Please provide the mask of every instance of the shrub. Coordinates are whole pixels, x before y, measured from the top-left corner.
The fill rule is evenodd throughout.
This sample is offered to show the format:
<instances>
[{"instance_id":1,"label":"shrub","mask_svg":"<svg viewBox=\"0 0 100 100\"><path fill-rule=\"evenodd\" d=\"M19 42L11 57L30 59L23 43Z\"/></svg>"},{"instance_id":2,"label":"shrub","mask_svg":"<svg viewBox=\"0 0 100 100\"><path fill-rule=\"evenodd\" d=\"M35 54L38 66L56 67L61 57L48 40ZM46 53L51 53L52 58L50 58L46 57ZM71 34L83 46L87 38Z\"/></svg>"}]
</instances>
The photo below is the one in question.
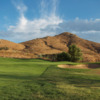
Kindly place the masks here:
<instances>
[{"instance_id":1,"label":"shrub","mask_svg":"<svg viewBox=\"0 0 100 100\"><path fill-rule=\"evenodd\" d=\"M6 47L1 47L0 50L8 50L10 48Z\"/></svg>"},{"instance_id":2,"label":"shrub","mask_svg":"<svg viewBox=\"0 0 100 100\"><path fill-rule=\"evenodd\" d=\"M59 54L57 54L57 61L70 61L71 57L69 53L63 52Z\"/></svg>"},{"instance_id":3,"label":"shrub","mask_svg":"<svg viewBox=\"0 0 100 100\"><path fill-rule=\"evenodd\" d=\"M82 54L80 48L79 48L75 45L71 45L70 44L68 53L64 52L57 54L50 54L40 55L40 57L50 59L52 61L70 61L74 62L79 61L82 59Z\"/></svg>"}]
</instances>

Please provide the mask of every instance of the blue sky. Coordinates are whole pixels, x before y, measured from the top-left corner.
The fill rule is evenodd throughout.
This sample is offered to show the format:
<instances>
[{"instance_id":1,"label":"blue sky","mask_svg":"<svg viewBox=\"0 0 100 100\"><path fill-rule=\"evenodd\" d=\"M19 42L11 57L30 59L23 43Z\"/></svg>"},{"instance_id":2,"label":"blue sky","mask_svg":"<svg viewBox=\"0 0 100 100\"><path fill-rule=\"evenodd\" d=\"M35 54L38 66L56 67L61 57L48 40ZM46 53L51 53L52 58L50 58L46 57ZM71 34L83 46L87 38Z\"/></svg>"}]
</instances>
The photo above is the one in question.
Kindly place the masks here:
<instances>
[{"instance_id":1,"label":"blue sky","mask_svg":"<svg viewBox=\"0 0 100 100\"><path fill-rule=\"evenodd\" d=\"M20 42L29 40L42 37L49 36L53 36L59 34L63 32L70 32L76 34L82 38L97 42L100 42L100 0L0 0L0 37L1 39L5 39L16 42Z\"/></svg>"}]
</instances>

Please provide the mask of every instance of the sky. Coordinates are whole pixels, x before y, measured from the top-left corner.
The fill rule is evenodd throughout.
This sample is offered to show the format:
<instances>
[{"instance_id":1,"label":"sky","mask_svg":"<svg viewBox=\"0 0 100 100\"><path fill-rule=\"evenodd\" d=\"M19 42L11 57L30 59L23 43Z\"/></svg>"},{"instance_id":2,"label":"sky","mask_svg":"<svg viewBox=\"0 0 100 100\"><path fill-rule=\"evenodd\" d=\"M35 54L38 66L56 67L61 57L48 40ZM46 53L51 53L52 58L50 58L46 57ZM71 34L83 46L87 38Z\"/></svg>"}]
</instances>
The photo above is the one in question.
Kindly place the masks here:
<instances>
[{"instance_id":1,"label":"sky","mask_svg":"<svg viewBox=\"0 0 100 100\"><path fill-rule=\"evenodd\" d=\"M17 43L30 40L37 38L40 38L48 36L54 36L64 32L70 32L75 34L82 38L92 41L100 43L100 0L0 0L0 39L4 39L12 41Z\"/></svg>"}]
</instances>

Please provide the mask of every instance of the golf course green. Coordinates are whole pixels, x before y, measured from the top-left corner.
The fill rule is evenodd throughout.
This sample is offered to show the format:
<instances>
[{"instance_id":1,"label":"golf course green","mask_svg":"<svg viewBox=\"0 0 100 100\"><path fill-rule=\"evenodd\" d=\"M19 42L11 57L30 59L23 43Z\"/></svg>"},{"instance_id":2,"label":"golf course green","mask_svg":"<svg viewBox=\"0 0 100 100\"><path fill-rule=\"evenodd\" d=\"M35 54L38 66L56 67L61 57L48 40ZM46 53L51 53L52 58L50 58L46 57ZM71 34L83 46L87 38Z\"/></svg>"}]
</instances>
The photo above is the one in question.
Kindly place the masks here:
<instances>
[{"instance_id":1,"label":"golf course green","mask_svg":"<svg viewBox=\"0 0 100 100\"><path fill-rule=\"evenodd\" d=\"M0 100L100 100L100 68L87 69L61 68L57 67L58 65L65 64L72 64L72 65L77 64L79 63L65 62L53 62L37 59L22 59L4 58L0 58Z\"/></svg>"}]
</instances>

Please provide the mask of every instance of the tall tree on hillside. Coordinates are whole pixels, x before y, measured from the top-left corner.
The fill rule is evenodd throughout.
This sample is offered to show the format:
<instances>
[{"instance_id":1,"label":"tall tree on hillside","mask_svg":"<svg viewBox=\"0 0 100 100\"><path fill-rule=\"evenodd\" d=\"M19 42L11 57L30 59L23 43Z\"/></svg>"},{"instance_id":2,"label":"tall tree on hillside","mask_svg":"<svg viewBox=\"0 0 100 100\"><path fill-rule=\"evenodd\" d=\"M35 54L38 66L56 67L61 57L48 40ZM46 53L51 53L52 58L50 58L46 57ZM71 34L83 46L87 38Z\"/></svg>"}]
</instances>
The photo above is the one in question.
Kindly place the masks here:
<instances>
[{"instance_id":1,"label":"tall tree on hillside","mask_svg":"<svg viewBox=\"0 0 100 100\"><path fill-rule=\"evenodd\" d=\"M82 54L80 48L79 48L75 45L70 45L69 47L69 51L68 52L71 56L71 61L76 62L76 61L80 61L82 58Z\"/></svg>"}]
</instances>

